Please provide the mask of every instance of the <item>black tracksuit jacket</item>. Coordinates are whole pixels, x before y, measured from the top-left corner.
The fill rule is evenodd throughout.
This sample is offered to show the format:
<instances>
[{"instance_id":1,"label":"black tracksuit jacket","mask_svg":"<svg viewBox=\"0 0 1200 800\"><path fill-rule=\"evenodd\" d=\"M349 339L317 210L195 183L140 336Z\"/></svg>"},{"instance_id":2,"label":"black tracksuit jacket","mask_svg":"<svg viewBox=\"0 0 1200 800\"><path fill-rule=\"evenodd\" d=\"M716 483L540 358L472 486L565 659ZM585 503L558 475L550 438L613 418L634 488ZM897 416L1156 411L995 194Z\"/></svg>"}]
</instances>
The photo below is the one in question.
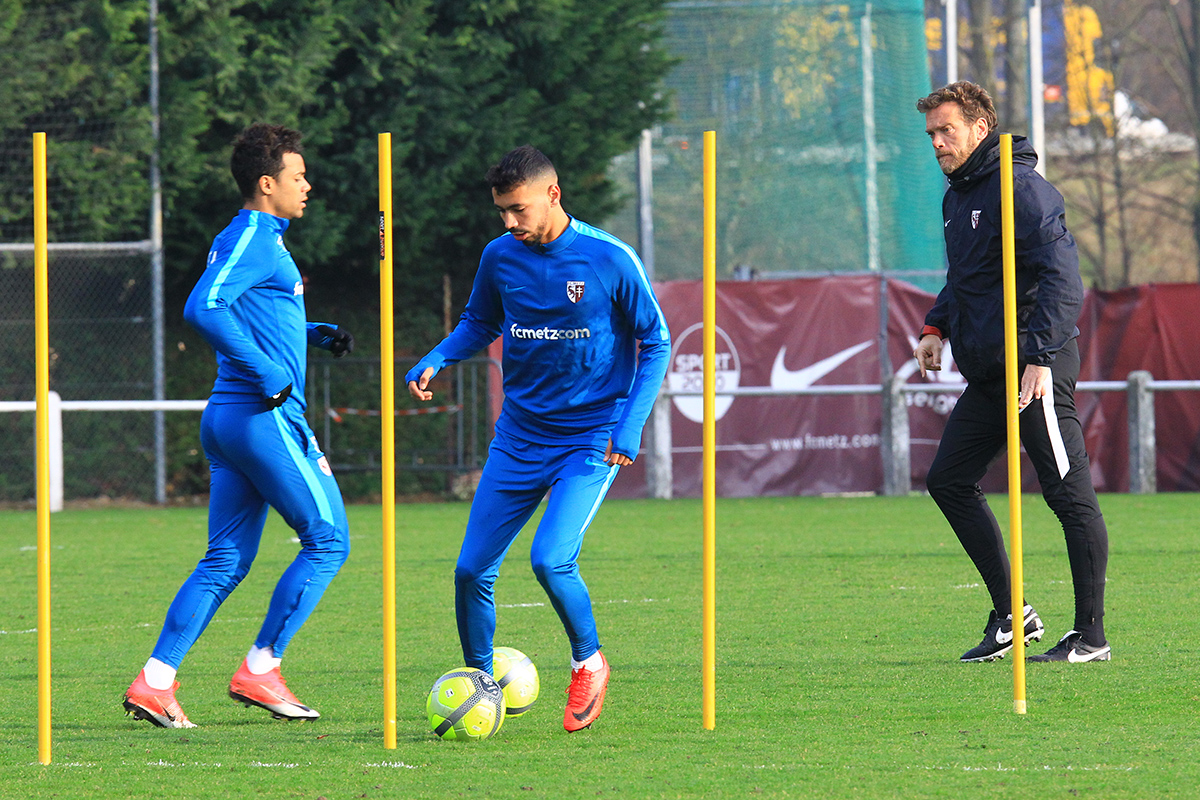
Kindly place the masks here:
<instances>
[{"instance_id":1,"label":"black tracksuit jacket","mask_svg":"<svg viewBox=\"0 0 1200 800\"><path fill-rule=\"evenodd\" d=\"M986 381L1004 378L1004 340L999 137L994 131L980 144L965 163L951 174L942 205L948 266L947 281L924 322L950 340L958 369L968 381ZM1064 200L1058 191L1033 169L1038 157L1025 137L1013 136L1013 143L1018 347L1024 363L1049 366L1060 349L1079 333L1076 324L1081 310L1083 290L1075 241L1065 226Z\"/></svg>"}]
</instances>

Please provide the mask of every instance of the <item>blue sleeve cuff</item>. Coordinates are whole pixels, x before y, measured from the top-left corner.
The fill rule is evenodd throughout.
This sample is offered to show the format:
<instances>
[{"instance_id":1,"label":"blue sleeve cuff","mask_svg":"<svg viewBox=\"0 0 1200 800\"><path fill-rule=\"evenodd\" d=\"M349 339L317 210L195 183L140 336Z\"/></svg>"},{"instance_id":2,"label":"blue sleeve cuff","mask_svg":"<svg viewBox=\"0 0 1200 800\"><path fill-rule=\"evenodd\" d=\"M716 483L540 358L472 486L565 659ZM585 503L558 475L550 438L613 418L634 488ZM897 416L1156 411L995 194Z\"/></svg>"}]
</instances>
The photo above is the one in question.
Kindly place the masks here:
<instances>
[{"instance_id":1,"label":"blue sleeve cuff","mask_svg":"<svg viewBox=\"0 0 1200 800\"><path fill-rule=\"evenodd\" d=\"M445 364L445 360L435 353L430 353L420 361L405 374L405 383L418 381L425 370L431 367L435 370L431 380L438 373Z\"/></svg>"}]
</instances>

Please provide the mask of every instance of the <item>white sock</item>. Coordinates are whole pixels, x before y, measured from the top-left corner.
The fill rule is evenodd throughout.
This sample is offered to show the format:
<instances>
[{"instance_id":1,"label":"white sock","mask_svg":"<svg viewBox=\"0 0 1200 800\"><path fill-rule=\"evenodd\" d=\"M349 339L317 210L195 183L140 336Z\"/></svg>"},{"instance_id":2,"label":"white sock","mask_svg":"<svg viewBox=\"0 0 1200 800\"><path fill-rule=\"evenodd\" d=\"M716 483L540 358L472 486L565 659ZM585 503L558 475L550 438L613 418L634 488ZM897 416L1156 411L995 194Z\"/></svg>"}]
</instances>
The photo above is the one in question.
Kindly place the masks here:
<instances>
[{"instance_id":1,"label":"white sock","mask_svg":"<svg viewBox=\"0 0 1200 800\"><path fill-rule=\"evenodd\" d=\"M155 658L150 658L143 669L146 683L155 690L169 690L172 686L178 670Z\"/></svg>"},{"instance_id":2,"label":"white sock","mask_svg":"<svg viewBox=\"0 0 1200 800\"><path fill-rule=\"evenodd\" d=\"M266 673L280 666L281 662L281 658L275 658L273 648L269 647L261 648L252 645L246 657L247 667L252 674L261 675Z\"/></svg>"},{"instance_id":3,"label":"white sock","mask_svg":"<svg viewBox=\"0 0 1200 800\"><path fill-rule=\"evenodd\" d=\"M577 661L572 658L571 662L573 671L581 668L585 668L589 671L597 671L603 664L599 649L582 662Z\"/></svg>"}]
</instances>

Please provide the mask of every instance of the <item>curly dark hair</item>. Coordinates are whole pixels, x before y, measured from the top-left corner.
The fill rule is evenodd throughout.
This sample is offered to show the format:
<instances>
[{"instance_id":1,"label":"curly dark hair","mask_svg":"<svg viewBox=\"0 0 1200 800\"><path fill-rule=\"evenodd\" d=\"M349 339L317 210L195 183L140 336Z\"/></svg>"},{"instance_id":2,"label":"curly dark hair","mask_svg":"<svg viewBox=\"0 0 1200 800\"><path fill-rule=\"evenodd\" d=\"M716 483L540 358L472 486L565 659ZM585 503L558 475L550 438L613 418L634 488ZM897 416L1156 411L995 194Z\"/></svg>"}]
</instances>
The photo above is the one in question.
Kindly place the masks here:
<instances>
[{"instance_id":1,"label":"curly dark hair","mask_svg":"<svg viewBox=\"0 0 1200 800\"><path fill-rule=\"evenodd\" d=\"M533 146L527 144L513 150L504 155L498 163L489 168L485 176L487 183L500 194L505 194L516 187L549 175L556 175L556 170L548 157Z\"/></svg>"},{"instance_id":2,"label":"curly dark hair","mask_svg":"<svg viewBox=\"0 0 1200 800\"><path fill-rule=\"evenodd\" d=\"M956 103L960 108L964 121L970 125L982 118L986 120L989 134L997 128L997 117L993 99L983 87L968 81L959 81L936 90L916 102L916 108L920 113L925 114L947 102Z\"/></svg>"},{"instance_id":3,"label":"curly dark hair","mask_svg":"<svg viewBox=\"0 0 1200 800\"><path fill-rule=\"evenodd\" d=\"M276 177L282 172L284 153L302 153L300 132L283 126L258 123L247 128L235 140L231 160L231 171L244 199L252 199L258 191L259 178L264 175Z\"/></svg>"}]
</instances>

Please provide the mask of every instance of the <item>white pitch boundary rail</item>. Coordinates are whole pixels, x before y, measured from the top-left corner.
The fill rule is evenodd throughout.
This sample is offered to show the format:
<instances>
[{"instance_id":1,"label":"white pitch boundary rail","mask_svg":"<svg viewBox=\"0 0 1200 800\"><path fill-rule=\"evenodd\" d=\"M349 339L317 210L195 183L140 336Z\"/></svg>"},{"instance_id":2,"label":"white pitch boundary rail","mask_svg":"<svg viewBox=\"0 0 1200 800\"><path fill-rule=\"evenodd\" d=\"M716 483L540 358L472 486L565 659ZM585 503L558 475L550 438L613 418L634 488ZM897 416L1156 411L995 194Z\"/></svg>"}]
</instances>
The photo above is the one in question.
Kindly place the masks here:
<instances>
[{"instance_id":1,"label":"white pitch boundary rail","mask_svg":"<svg viewBox=\"0 0 1200 800\"><path fill-rule=\"evenodd\" d=\"M891 440L881 442L880 450L884 469L884 494L907 494L911 489L911 468L907 394L960 394L967 383L934 383L908 384L898 375L888 387L872 384L814 386L801 389L774 389L767 387L740 388L716 392L718 396L738 397L751 396L820 396L883 395L885 414L891 414ZM1154 395L1160 391L1200 391L1200 380L1154 380L1148 371L1134 371L1123 381L1082 381L1077 384L1077 391L1125 392L1127 396L1127 419L1129 434L1129 492L1137 494L1156 493L1156 453ZM654 459L671 459L670 435L654 439L655 452L648 454ZM700 392L692 390L662 390L661 397L699 396ZM656 497L669 500L670 495L659 492Z\"/></svg>"},{"instance_id":2,"label":"white pitch boundary rail","mask_svg":"<svg viewBox=\"0 0 1200 800\"><path fill-rule=\"evenodd\" d=\"M911 464L909 456L908 404L902 395L919 393L956 394L965 390L965 383L940 383L908 384L896 380L886 393L880 385L869 384L816 386L799 389L742 388L717 392L722 396L816 396L883 395L892 415L893 441L881 443L881 456L884 460L885 494L905 494L911 489ZM1154 394L1160 391L1200 391L1200 380L1154 380L1149 372L1135 371L1124 381L1084 381L1077 384L1078 391L1126 392L1128 399L1129 457L1130 493L1154 493L1156 489L1155 465L1156 461ZM208 400L122 400L64 401L53 390L49 394L50 505L52 511L62 511L64 474L62 416L63 411L203 411ZM650 459L671 462L671 443L669 435L655 437ZM35 412L36 404L32 401L0 401L0 412ZM700 392L662 390L661 397L698 396Z\"/></svg>"},{"instance_id":3,"label":"white pitch boundary rail","mask_svg":"<svg viewBox=\"0 0 1200 800\"><path fill-rule=\"evenodd\" d=\"M125 400L63 401L57 392L51 391L49 395L49 450L50 508L52 512L62 511L64 498L64 471L62 417L63 411L203 411L207 404L208 400ZM36 412L36 403L31 401L0 401L0 412Z\"/></svg>"}]
</instances>

